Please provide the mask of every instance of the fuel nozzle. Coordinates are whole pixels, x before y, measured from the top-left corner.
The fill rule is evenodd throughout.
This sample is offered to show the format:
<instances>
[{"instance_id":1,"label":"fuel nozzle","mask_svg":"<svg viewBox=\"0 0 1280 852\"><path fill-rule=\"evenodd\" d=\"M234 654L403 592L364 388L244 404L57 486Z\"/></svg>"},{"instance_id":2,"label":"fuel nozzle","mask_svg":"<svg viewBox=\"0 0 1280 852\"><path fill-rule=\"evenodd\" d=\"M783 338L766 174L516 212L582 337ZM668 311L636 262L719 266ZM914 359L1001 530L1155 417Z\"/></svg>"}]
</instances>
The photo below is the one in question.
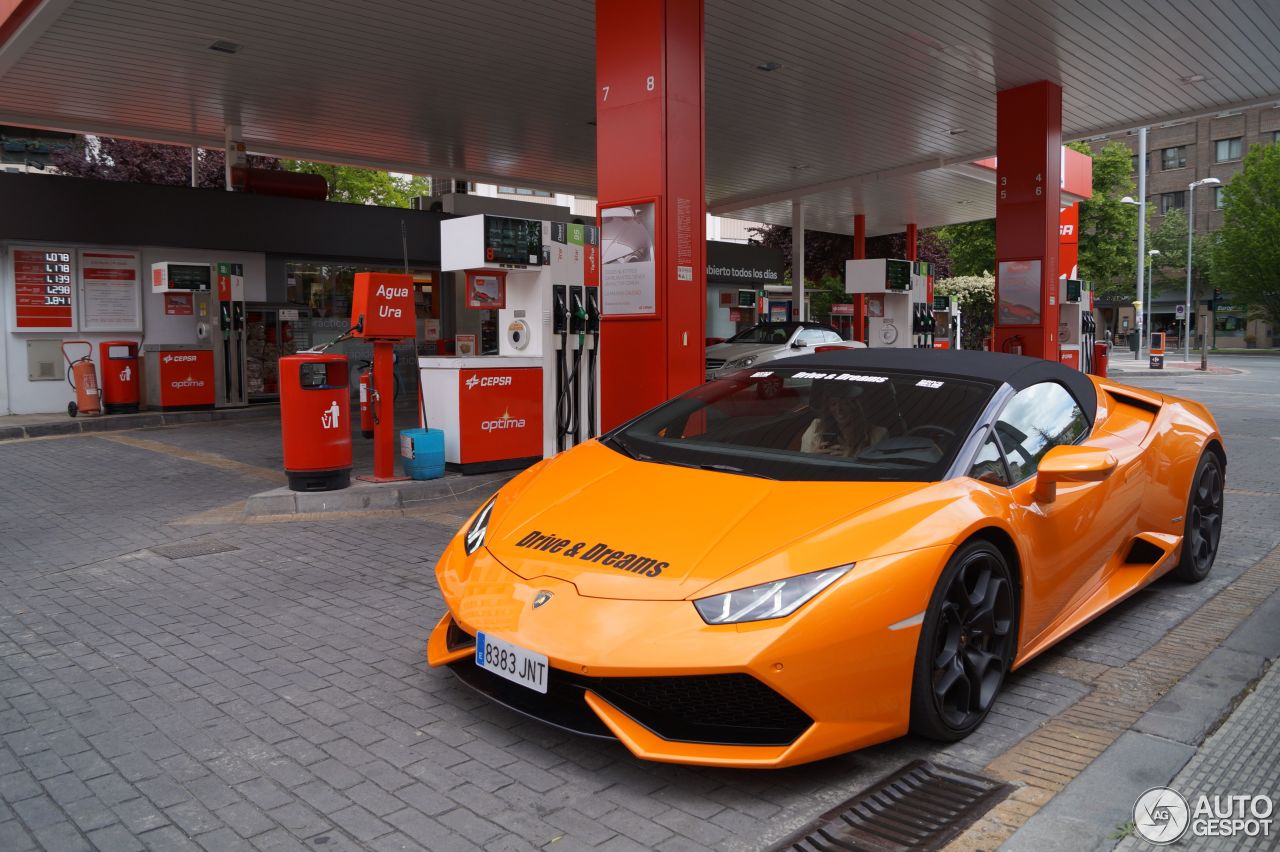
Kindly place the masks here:
<instances>
[{"instance_id":1,"label":"fuel nozzle","mask_svg":"<svg viewBox=\"0 0 1280 852\"><path fill-rule=\"evenodd\" d=\"M588 316L584 302L583 286L579 285L570 286L569 326L570 333L579 334L579 342L581 346L582 338L585 333Z\"/></svg>"},{"instance_id":2,"label":"fuel nozzle","mask_svg":"<svg viewBox=\"0 0 1280 852\"><path fill-rule=\"evenodd\" d=\"M568 330L568 312L569 314L567 287L563 285L553 285L553 292L552 321L554 334L565 334Z\"/></svg>"},{"instance_id":3,"label":"fuel nozzle","mask_svg":"<svg viewBox=\"0 0 1280 852\"><path fill-rule=\"evenodd\" d=\"M586 287L586 330L588 334L597 335L599 332L600 316L599 303L599 292L597 287Z\"/></svg>"}]
</instances>

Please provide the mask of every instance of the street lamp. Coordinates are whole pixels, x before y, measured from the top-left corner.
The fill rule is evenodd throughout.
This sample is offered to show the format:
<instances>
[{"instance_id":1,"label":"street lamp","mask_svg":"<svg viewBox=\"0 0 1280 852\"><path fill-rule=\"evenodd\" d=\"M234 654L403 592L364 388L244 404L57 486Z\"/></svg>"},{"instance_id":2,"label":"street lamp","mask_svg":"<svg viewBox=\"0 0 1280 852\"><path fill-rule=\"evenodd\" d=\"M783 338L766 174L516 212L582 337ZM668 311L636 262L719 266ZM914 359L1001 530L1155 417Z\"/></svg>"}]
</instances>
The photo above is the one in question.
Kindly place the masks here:
<instances>
[{"instance_id":1,"label":"street lamp","mask_svg":"<svg viewBox=\"0 0 1280 852\"><path fill-rule=\"evenodd\" d=\"M1141 351L1144 334L1144 326L1141 306L1144 302L1142 267L1139 265L1137 280L1137 299L1135 303L1136 316L1135 323L1138 343L1135 349L1135 360L1140 360ZM1145 206L1143 202L1126 195L1119 202L1139 207L1139 224L1142 225L1145 215ZM1143 240L1140 232L1139 243L1139 264L1141 263Z\"/></svg>"},{"instance_id":2,"label":"street lamp","mask_svg":"<svg viewBox=\"0 0 1280 852\"><path fill-rule=\"evenodd\" d=\"M1194 228L1193 224L1194 216L1194 189L1199 186L1220 184L1220 179L1209 177L1189 183L1188 202L1188 240L1186 264L1187 268L1187 277L1184 313L1184 361L1189 361L1190 329L1192 290L1192 252Z\"/></svg>"},{"instance_id":3,"label":"street lamp","mask_svg":"<svg viewBox=\"0 0 1280 852\"><path fill-rule=\"evenodd\" d=\"M1151 304L1154 300L1154 292L1152 280L1153 272L1153 258L1161 253L1158 249L1152 249L1147 252L1148 257L1147 266L1147 295L1148 297L1146 315L1148 328L1151 324Z\"/></svg>"}]
</instances>

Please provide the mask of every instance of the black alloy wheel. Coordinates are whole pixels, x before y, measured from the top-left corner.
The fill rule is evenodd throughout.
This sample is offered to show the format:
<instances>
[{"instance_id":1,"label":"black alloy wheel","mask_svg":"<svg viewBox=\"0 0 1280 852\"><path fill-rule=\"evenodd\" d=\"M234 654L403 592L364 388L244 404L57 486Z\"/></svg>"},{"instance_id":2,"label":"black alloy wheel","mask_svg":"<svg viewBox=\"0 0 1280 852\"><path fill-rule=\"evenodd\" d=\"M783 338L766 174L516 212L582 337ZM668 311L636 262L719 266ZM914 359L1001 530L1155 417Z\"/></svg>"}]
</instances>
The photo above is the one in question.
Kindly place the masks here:
<instances>
[{"instance_id":1,"label":"black alloy wheel","mask_svg":"<svg viewBox=\"0 0 1280 852\"><path fill-rule=\"evenodd\" d=\"M1190 491L1184 523L1184 536L1180 561L1173 575L1187 582L1199 582L1208 575L1214 562L1221 537L1225 479L1222 462L1214 452L1206 450L1198 463Z\"/></svg>"},{"instance_id":2,"label":"black alloy wheel","mask_svg":"<svg viewBox=\"0 0 1280 852\"><path fill-rule=\"evenodd\" d=\"M973 541L958 550L942 574L925 617L918 648L912 695L912 731L935 739L953 741L968 735L982 722L992 706L1015 656L1017 616L1014 585L1009 565L1000 550L986 541Z\"/></svg>"}]
</instances>

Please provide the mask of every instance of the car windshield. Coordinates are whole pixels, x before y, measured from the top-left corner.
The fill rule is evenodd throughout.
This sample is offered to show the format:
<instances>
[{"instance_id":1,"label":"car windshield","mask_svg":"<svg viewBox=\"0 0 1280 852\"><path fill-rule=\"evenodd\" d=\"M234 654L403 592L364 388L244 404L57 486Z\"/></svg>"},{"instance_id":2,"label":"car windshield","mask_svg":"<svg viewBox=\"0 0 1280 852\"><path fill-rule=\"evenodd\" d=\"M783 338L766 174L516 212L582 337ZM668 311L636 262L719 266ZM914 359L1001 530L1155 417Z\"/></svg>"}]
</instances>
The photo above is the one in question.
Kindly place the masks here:
<instances>
[{"instance_id":1,"label":"car windshield","mask_svg":"<svg viewBox=\"0 0 1280 852\"><path fill-rule=\"evenodd\" d=\"M703 385L656 408L604 437L606 445L635 459L781 480L936 481L944 476L995 389L994 383L902 372L790 368L741 372Z\"/></svg>"},{"instance_id":2,"label":"car windshield","mask_svg":"<svg viewBox=\"0 0 1280 852\"><path fill-rule=\"evenodd\" d=\"M799 326L795 323L763 323L741 331L724 342L731 343L766 344L784 344Z\"/></svg>"}]
</instances>

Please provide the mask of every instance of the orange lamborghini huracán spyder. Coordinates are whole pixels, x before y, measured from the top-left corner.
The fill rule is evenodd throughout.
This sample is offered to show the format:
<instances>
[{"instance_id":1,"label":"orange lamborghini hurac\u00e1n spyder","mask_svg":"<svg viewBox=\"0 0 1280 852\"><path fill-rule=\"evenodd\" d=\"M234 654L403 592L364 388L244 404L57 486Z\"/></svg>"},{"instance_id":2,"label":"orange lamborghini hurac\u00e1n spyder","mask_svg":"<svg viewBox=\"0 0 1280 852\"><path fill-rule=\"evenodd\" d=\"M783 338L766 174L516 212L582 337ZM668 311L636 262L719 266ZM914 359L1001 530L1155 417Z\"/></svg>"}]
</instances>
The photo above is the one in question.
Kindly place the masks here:
<instances>
[{"instance_id":1,"label":"orange lamborghini hurac\u00e1n spyder","mask_svg":"<svg viewBox=\"0 0 1280 852\"><path fill-rule=\"evenodd\" d=\"M924 350L843 350L792 359L712 381L515 477L469 519L439 559L436 576L448 610L429 637L428 659L499 703L571 731L619 740L641 759L722 766L777 767L823 758L913 732L946 741L962 738L981 724L1009 672L1163 574L1200 581L1212 568L1222 526L1225 449L1211 414L1197 403L1087 376L1060 364L1012 355Z\"/></svg>"}]
</instances>

